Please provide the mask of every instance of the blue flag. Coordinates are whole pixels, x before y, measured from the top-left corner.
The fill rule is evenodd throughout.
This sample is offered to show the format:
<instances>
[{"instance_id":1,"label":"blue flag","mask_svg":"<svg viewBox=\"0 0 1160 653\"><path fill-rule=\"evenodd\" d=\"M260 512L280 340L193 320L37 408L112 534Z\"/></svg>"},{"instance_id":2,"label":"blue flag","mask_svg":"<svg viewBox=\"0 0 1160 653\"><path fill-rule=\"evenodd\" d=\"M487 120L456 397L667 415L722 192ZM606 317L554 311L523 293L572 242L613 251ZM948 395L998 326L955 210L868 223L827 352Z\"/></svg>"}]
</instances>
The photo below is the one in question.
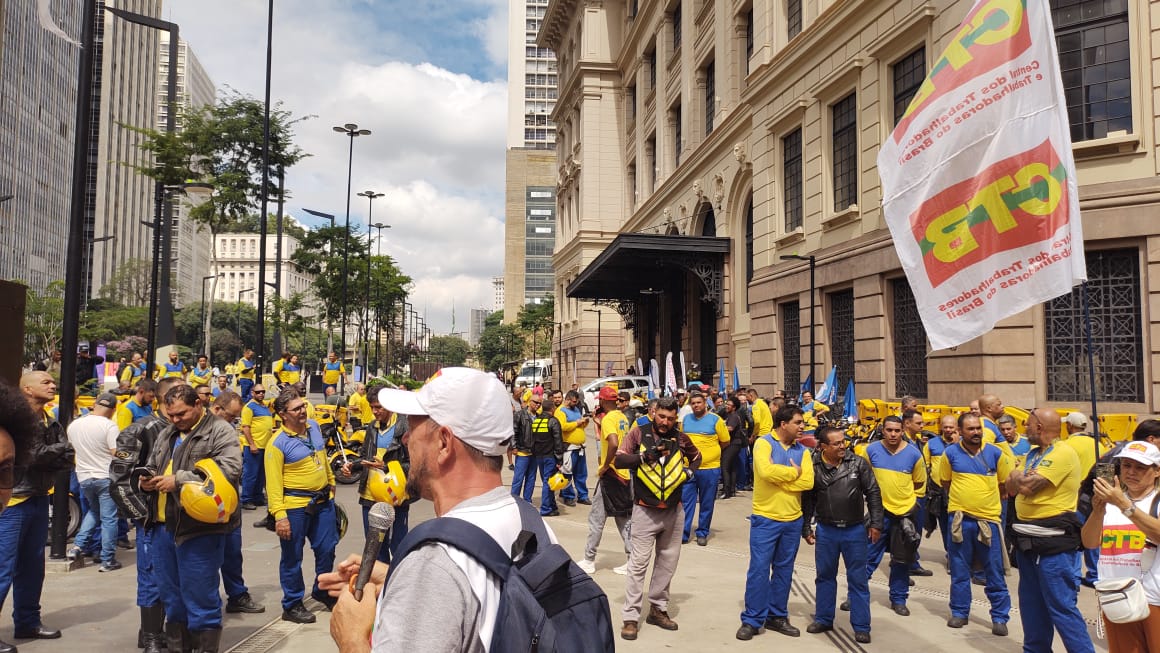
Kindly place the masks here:
<instances>
[{"instance_id":1,"label":"blue flag","mask_svg":"<svg viewBox=\"0 0 1160 653\"><path fill-rule=\"evenodd\" d=\"M815 396L816 400L828 405L836 402L838 397L837 384L837 366L833 366L822 385L818 390Z\"/></svg>"},{"instance_id":2,"label":"blue flag","mask_svg":"<svg viewBox=\"0 0 1160 653\"><path fill-rule=\"evenodd\" d=\"M845 416L856 420L858 413L858 406L855 391L855 384L853 378L850 379L846 390L844 408Z\"/></svg>"},{"instance_id":3,"label":"blue flag","mask_svg":"<svg viewBox=\"0 0 1160 653\"><path fill-rule=\"evenodd\" d=\"M723 359L719 359L718 364L718 392L722 394L726 393L725 370Z\"/></svg>"},{"instance_id":4,"label":"blue flag","mask_svg":"<svg viewBox=\"0 0 1160 653\"><path fill-rule=\"evenodd\" d=\"M799 405L802 402L803 396L806 391L812 391L813 386L812 377L812 373L806 376L806 379L802 383L799 391L798 400Z\"/></svg>"},{"instance_id":5,"label":"blue flag","mask_svg":"<svg viewBox=\"0 0 1160 653\"><path fill-rule=\"evenodd\" d=\"M737 365L735 365L733 371L733 378L734 392L740 388L739 373Z\"/></svg>"}]
</instances>

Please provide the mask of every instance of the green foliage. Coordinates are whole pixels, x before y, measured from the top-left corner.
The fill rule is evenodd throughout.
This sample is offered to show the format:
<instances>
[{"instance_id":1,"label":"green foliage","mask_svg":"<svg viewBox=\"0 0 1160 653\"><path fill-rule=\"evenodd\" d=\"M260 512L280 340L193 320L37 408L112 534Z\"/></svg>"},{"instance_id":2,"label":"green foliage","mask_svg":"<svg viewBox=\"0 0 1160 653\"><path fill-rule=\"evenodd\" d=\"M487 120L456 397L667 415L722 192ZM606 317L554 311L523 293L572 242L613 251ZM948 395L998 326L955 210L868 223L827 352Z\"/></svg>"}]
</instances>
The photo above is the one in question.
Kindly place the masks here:
<instances>
[{"instance_id":1,"label":"green foliage","mask_svg":"<svg viewBox=\"0 0 1160 653\"><path fill-rule=\"evenodd\" d=\"M106 300L112 305L131 306L145 306L149 304L151 299L152 275L152 266L150 262L143 259L128 259L121 263L107 283L99 290L98 294L101 299Z\"/></svg>"},{"instance_id":2,"label":"green foliage","mask_svg":"<svg viewBox=\"0 0 1160 653\"><path fill-rule=\"evenodd\" d=\"M481 336L477 351L479 361L485 369L497 370L506 362L523 359L526 345L525 334L517 325L507 324L501 324L485 328Z\"/></svg>"},{"instance_id":3,"label":"green foliage","mask_svg":"<svg viewBox=\"0 0 1160 653\"><path fill-rule=\"evenodd\" d=\"M134 306L130 307L113 304L106 305L95 310L91 302L89 309L82 314L82 323L79 329L80 340L112 341L119 340L135 335L143 337L147 336L148 306Z\"/></svg>"},{"instance_id":4,"label":"green foliage","mask_svg":"<svg viewBox=\"0 0 1160 653\"><path fill-rule=\"evenodd\" d=\"M553 325L554 307L554 301L551 297L539 303L528 303L520 310L516 321L523 330L530 332L534 329L538 330L542 330Z\"/></svg>"},{"instance_id":5,"label":"green foliage","mask_svg":"<svg viewBox=\"0 0 1160 653\"><path fill-rule=\"evenodd\" d=\"M497 326L502 323L504 315L503 309L492 312L485 320L484 327L488 327Z\"/></svg>"},{"instance_id":6,"label":"green foliage","mask_svg":"<svg viewBox=\"0 0 1160 653\"><path fill-rule=\"evenodd\" d=\"M231 220L222 224L222 233L260 234L261 223L256 214L248 214L237 219ZM306 237L307 231L294 221L287 218L283 220L283 233L293 237L301 243ZM269 235L277 234L277 216L274 212L268 215L266 227Z\"/></svg>"},{"instance_id":7,"label":"green foliage","mask_svg":"<svg viewBox=\"0 0 1160 653\"><path fill-rule=\"evenodd\" d=\"M26 297L25 330L26 345L25 349L26 357L39 361L45 359L55 350L59 350L62 337L62 317L64 306L64 281L58 280L49 283L43 292L29 290Z\"/></svg>"},{"instance_id":8,"label":"green foliage","mask_svg":"<svg viewBox=\"0 0 1160 653\"><path fill-rule=\"evenodd\" d=\"M459 336L450 335L446 336L434 336L429 339L427 350L425 357L427 361L439 362L441 366L462 366L471 352L470 344Z\"/></svg>"}]
</instances>

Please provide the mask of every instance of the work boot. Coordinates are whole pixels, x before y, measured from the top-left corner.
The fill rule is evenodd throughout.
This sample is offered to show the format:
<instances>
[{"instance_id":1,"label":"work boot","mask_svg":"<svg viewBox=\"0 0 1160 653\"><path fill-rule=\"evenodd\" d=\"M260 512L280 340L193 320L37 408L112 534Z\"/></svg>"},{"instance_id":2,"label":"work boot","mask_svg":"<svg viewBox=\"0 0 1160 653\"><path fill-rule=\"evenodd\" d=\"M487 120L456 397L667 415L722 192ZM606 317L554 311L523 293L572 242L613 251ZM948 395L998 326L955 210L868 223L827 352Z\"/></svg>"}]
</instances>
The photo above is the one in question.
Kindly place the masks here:
<instances>
[{"instance_id":1,"label":"work boot","mask_svg":"<svg viewBox=\"0 0 1160 653\"><path fill-rule=\"evenodd\" d=\"M140 618L141 622L140 637L140 644L145 653L161 653L165 646L164 623L164 609L162 604L140 607Z\"/></svg>"},{"instance_id":2,"label":"work boot","mask_svg":"<svg viewBox=\"0 0 1160 653\"><path fill-rule=\"evenodd\" d=\"M248 613L253 614L265 612L265 607L255 602L252 598L248 591L236 597L227 600L226 613Z\"/></svg>"},{"instance_id":3,"label":"work boot","mask_svg":"<svg viewBox=\"0 0 1160 653\"><path fill-rule=\"evenodd\" d=\"M169 622L165 624L165 639L170 653L192 653L192 643L188 635L188 631L185 625L179 623Z\"/></svg>"},{"instance_id":4,"label":"work boot","mask_svg":"<svg viewBox=\"0 0 1160 653\"><path fill-rule=\"evenodd\" d=\"M621 637L626 640L633 640L637 639L638 631L638 621L624 621L621 631Z\"/></svg>"},{"instance_id":5,"label":"work boot","mask_svg":"<svg viewBox=\"0 0 1160 653\"><path fill-rule=\"evenodd\" d=\"M788 618L782 617L770 617L763 623L766 629L772 631L791 637L800 637L800 630L790 624Z\"/></svg>"},{"instance_id":6,"label":"work boot","mask_svg":"<svg viewBox=\"0 0 1160 653\"><path fill-rule=\"evenodd\" d=\"M678 630L678 624L670 618L666 611L662 610L653 604L646 619L646 623L658 626L666 630L674 631Z\"/></svg>"},{"instance_id":7,"label":"work boot","mask_svg":"<svg viewBox=\"0 0 1160 653\"><path fill-rule=\"evenodd\" d=\"M199 643L200 648L198 649L199 653L217 653L219 652L222 629L212 629L193 632L195 640Z\"/></svg>"}]
</instances>

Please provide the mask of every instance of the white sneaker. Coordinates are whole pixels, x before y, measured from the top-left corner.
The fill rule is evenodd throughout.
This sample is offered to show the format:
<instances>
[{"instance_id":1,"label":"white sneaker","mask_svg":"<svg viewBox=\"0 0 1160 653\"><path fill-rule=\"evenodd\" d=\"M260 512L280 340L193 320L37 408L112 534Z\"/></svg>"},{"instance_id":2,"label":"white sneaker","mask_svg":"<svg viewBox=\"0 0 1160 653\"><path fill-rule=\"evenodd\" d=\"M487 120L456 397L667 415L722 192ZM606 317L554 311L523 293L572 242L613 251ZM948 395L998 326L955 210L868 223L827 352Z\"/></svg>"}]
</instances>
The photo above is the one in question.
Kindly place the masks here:
<instances>
[{"instance_id":1,"label":"white sneaker","mask_svg":"<svg viewBox=\"0 0 1160 653\"><path fill-rule=\"evenodd\" d=\"M622 565L614 568L612 570L615 574L622 575L627 575L627 568L628 564L627 562Z\"/></svg>"},{"instance_id":2,"label":"white sneaker","mask_svg":"<svg viewBox=\"0 0 1160 653\"><path fill-rule=\"evenodd\" d=\"M585 572L589 574L594 574L596 570L595 562L586 559L582 559L576 561L577 566Z\"/></svg>"}]
</instances>

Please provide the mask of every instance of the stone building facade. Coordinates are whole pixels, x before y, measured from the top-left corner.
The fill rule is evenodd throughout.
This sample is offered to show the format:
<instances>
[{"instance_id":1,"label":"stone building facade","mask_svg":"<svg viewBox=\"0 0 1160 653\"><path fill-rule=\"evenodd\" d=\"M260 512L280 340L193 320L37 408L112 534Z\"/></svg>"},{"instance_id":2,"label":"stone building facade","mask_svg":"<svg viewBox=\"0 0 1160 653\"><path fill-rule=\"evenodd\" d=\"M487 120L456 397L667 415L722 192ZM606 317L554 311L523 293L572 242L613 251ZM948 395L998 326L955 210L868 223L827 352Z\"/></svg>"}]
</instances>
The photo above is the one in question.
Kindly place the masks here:
<instances>
[{"instance_id":1,"label":"stone building facade","mask_svg":"<svg viewBox=\"0 0 1160 653\"><path fill-rule=\"evenodd\" d=\"M597 325L590 302L608 305L624 317L616 372L642 359L682 350L714 387L718 365L763 392L797 387L812 371L817 380L836 364L842 388L853 377L860 397L915 395L935 403L961 404L987 391L1014 405L1083 406L1089 394L1082 303L1077 292L1010 317L989 333L954 350L931 352L883 218L876 158L879 147L973 4L964 0L664 0L551 0L538 41L557 52L561 93L556 107L558 232L555 257L561 376L590 378ZM1051 0L1072 129L1085 236L1098 391L1104 412L1160 412L1160 221L1155 219L1160 193L1156 97L1160 10L1144 0ZM816 261L811 313L810 264L798 257ZM991 0L995 11L1015 10L1006 0Z\"/></svg>"}]
</instances>

